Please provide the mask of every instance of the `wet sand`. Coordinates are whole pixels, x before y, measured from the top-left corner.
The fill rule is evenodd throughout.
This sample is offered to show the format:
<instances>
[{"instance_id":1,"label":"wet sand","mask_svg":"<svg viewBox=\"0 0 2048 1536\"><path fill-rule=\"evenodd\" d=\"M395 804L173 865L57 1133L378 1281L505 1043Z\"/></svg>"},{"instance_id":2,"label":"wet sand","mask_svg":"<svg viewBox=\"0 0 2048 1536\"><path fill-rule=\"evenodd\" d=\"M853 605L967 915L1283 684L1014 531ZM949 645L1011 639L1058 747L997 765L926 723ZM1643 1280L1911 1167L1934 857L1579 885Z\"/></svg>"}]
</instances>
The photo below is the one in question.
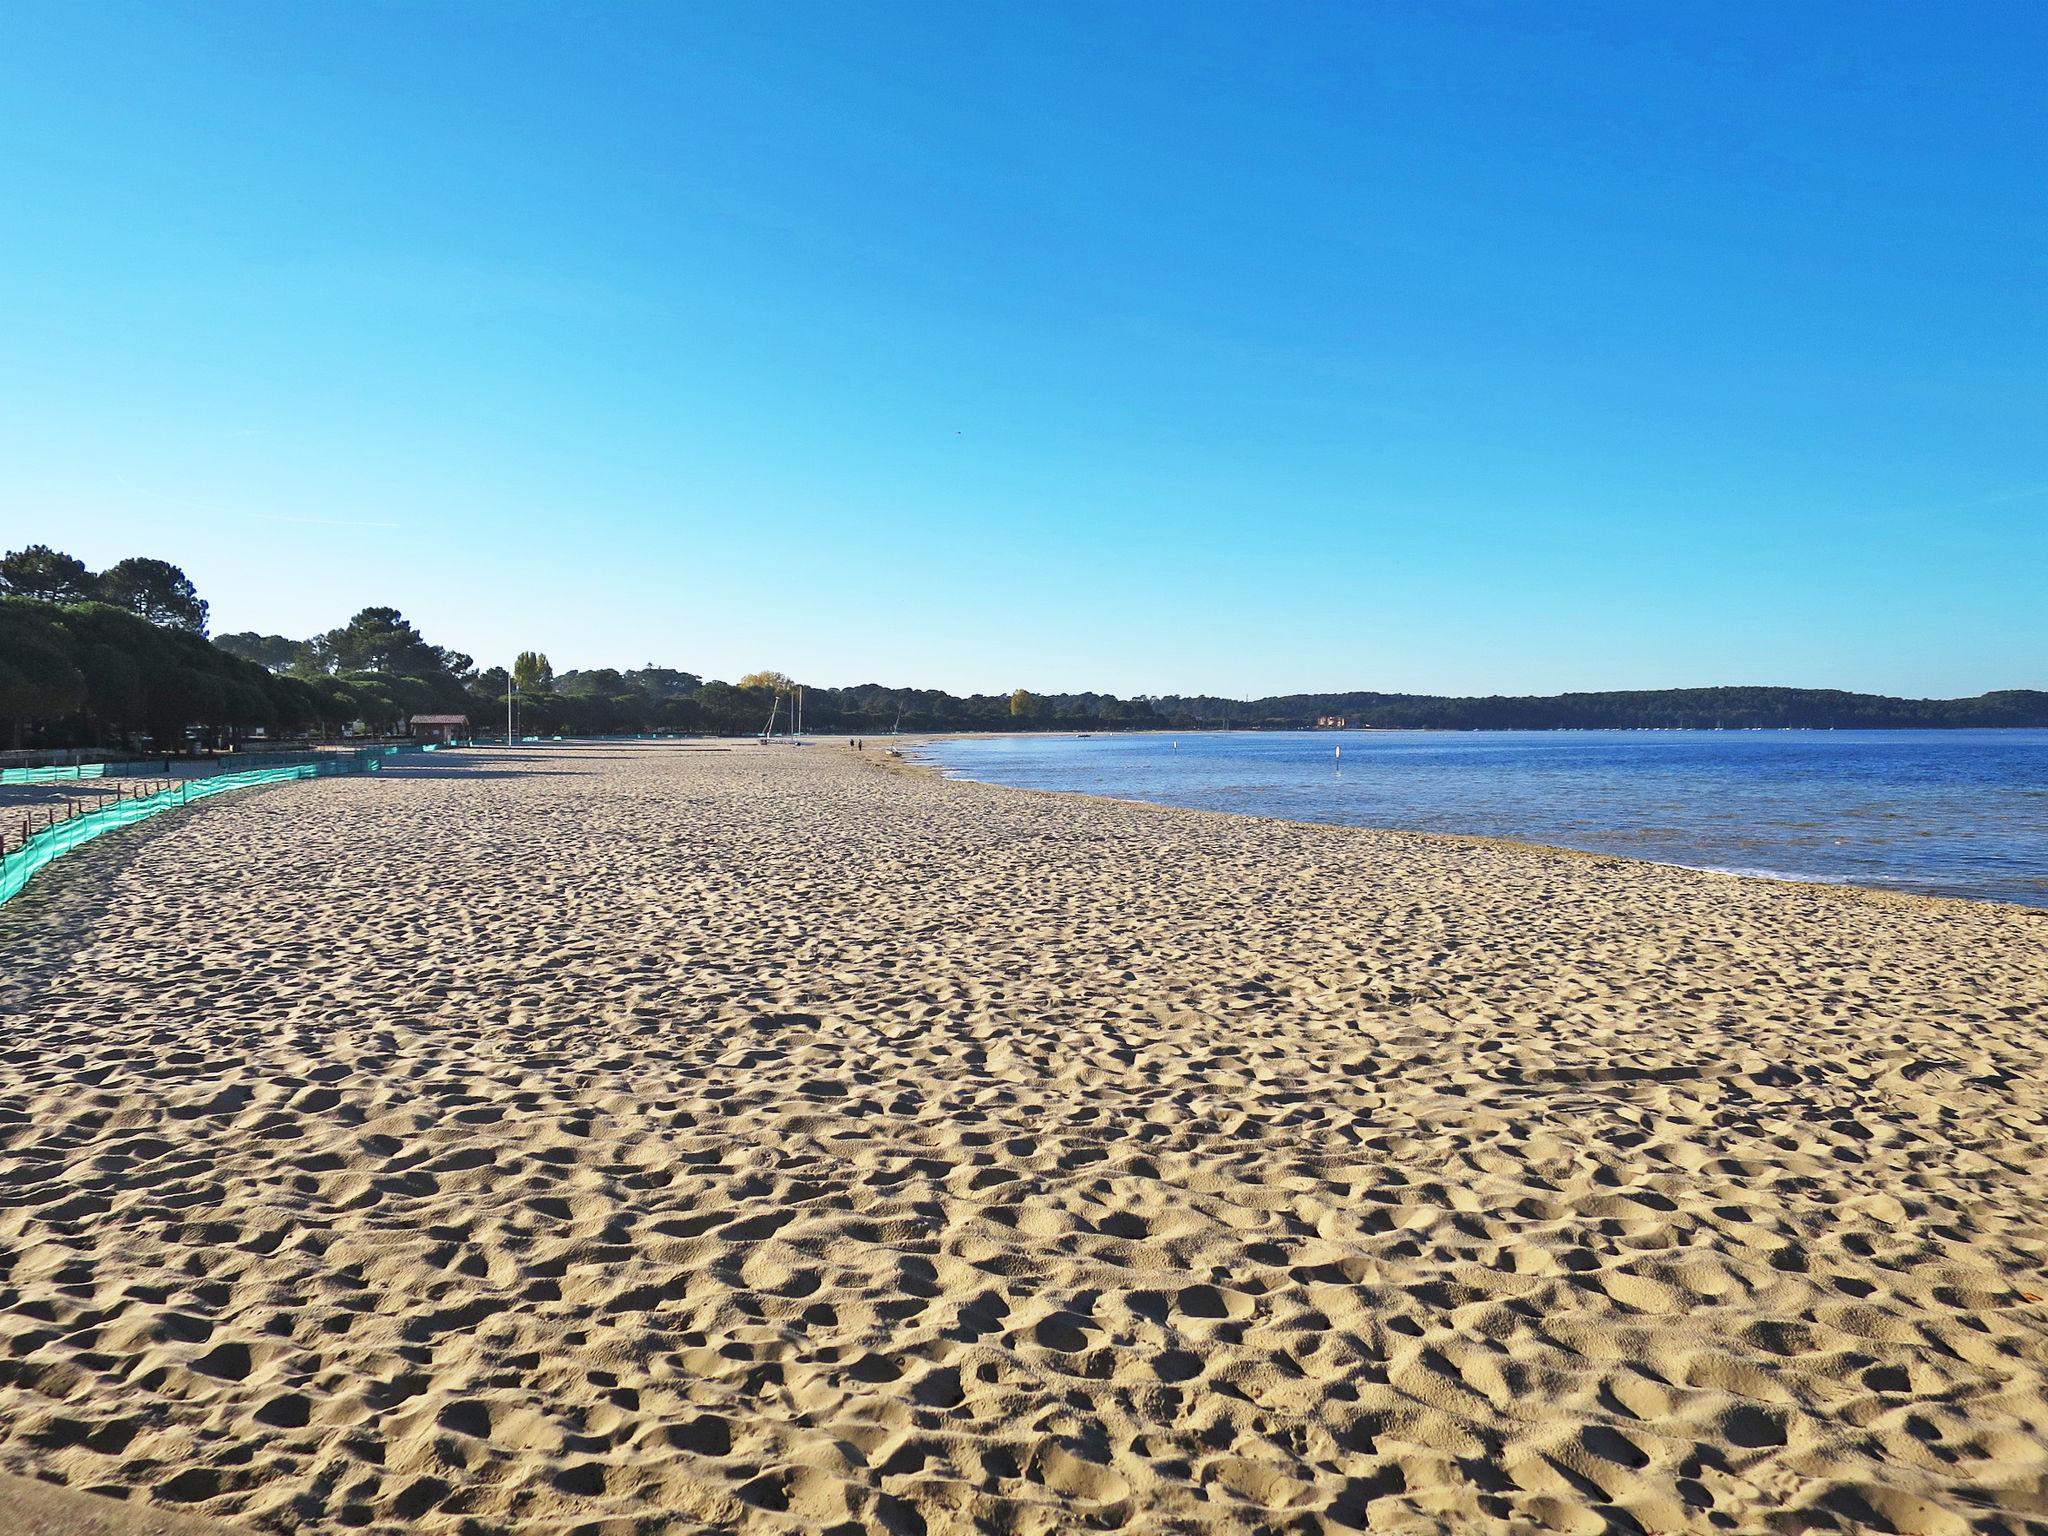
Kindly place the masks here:
<instances>
[{"instance_id":1,"label":"wet sand","mask_svg":"<svg viewBox=\"0 0 2048 1536\"><path fill-rule=\"evenodd\" d=\"M1328 1531L2048 1531L2048 922L2041 913L1725 877L1507 845L1269 822L946 782L832 748L527 747L234 795L105 840L47 870L0 918L0 1468L259 1529L331 1532Z\"/></svg>"}]
</instances>

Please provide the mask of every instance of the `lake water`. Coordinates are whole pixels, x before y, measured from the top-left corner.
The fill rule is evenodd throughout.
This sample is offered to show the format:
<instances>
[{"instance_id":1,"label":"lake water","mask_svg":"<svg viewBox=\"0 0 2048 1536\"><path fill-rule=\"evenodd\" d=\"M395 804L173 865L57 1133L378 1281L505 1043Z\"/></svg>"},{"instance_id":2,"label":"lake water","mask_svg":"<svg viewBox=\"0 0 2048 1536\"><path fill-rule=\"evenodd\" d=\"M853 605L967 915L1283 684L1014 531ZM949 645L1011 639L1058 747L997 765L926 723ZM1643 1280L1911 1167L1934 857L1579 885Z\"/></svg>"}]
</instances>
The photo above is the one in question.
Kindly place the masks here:
<instances>
[{"instance_id":1,"label":"lake water","mask_svg":"<svg viewBox=\"0 0 2048 1536\"><path fill-rule=\"evenodd\" d=\"M1318 822L1505 837L1709 869L2048 906L2048 730L1861 731L1319 732L1015 737L935 742L917 752L950 775L1006 785L1081 792L1195 808Z\"/></svg>"}]
</instances>

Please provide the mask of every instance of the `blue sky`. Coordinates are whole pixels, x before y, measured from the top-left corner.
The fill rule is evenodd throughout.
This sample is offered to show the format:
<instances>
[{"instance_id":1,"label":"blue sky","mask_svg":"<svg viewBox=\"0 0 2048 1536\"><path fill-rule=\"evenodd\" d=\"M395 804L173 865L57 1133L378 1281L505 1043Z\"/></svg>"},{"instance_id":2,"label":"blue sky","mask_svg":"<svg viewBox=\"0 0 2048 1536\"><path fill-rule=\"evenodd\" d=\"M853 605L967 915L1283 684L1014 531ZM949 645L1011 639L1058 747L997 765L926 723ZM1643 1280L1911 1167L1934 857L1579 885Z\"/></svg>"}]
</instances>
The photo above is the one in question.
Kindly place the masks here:
<instances>
[{"instance_id":1,"label":"blue sky","mask_svg":"<svg viewBox=\"0 0 2048 1536\"><path fill-rule=\"evenodd\" d=\"M183 563L227 629L309 634L383 601L486 663L533 645L562 667L660 662L724 676L773 665L811 682L1241 694L1347 687L1463 692L1770 682L1945 695L2048 682L2048 121L2040 105L2048 9L2037 4L927 5L134 4L26 0L0 9L0 544L48 540L97 564L141 552Z\"/></svg>"}]
</instances>

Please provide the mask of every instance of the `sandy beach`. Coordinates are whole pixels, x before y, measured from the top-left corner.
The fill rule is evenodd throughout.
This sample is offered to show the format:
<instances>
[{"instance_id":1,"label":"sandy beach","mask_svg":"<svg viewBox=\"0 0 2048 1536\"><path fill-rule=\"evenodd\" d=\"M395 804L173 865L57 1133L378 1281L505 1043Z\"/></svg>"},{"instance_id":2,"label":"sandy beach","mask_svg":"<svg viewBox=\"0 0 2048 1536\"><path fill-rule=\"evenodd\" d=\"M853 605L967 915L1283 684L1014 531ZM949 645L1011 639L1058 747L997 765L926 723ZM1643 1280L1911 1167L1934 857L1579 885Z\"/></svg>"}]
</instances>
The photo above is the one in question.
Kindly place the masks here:
<instances>
[{"instance_id":1,"label":"sandy beach","mask_svg":"<svg viewBox=\"0 0 2048 1536\"><path fill-rule=\"evenodd\" d=\"M1522 847L1236 818L945 782L845 748L528 747L223 797L60 860L0 914L0 1469L256 1530L324 1532L1307 1532L2048 1531L2048 918L2037 912L1724 877Z\"/></svg>"}]
</instances>

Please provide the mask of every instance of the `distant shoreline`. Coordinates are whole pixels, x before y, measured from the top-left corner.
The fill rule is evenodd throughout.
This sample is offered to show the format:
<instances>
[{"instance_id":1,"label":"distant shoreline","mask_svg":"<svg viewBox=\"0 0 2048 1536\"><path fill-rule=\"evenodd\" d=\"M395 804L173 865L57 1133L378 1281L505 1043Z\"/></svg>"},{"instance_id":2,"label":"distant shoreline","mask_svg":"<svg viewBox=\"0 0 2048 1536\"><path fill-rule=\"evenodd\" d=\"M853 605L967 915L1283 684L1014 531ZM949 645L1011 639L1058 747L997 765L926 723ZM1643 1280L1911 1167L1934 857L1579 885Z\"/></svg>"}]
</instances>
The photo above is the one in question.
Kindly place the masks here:
<instances>
[{"instance_id":1,"label":"distant shoreline","mask_svg":"<svg viewBox=\"0 0 2048 1536\"><path fill-rule=\"evenodd\" d=\"M1808 725L1780 726L1358 726L1326 727L1290 725L1250 726L1167 726L1066 728L919 730L914 739L998 739L1043 737L1220 735L1224 734L1336 736L1350 734L1537 734L1592 733L1734 734L1755 732L1866 733L1890 732L2033 731L2048 729L2045 724L1961 725L1932 723L1924 724L1834 726ZM909 740L913 737L820 731L806 731L805 735L823 738L843 734L867 740Z\"/></svg>"},{"instance_id":2,"label":"distant shoreline","mask_svg":"<svg viewBox=\"0 0 2048 1536\"><path fill-rule=\"evenodd\" d=\"M1731 881L1794 887L1818 894L1886 905L1954 907L1976 914L1986 908L1999 909L2032 920L2048 920L2048 911L2013 901L1945 895L1909 890L1692 865L1535 840L1486 834L1445 832L1392 826L1320 821L1243 811L1222 810L1078 790L1044 789L952 774L928 759L908 757L884 766L936 780L1021 795L1045 796L1082 802L1090 806L1112 805L1156 813L1266 823L1324 833L1335 831L1415 839L1434 844L1510 851L1666 872L1673 871Z\"/></svg>"},{"instance_id":3,"label":"distant shoreline","mask_svg":"<svg viewBox=\"0 0 2048 1536\"><path fill-rule=\"evenodd\" d=\"M1725 732L1233 732L1233 747L1216 732L937 733L894 739L915 771L997 787L1274 820L1503 842L1737 877L2016 907L2048 917L2048 886L2037 875L2048 855L2048 830L2025 790L2037 758L2048 764L2048 737L1978 731L1943 747L1913 732L1787 731ZM1188 745L1181 753L1140 745L1165 739Z\"/></svg>"}]
</instances>

